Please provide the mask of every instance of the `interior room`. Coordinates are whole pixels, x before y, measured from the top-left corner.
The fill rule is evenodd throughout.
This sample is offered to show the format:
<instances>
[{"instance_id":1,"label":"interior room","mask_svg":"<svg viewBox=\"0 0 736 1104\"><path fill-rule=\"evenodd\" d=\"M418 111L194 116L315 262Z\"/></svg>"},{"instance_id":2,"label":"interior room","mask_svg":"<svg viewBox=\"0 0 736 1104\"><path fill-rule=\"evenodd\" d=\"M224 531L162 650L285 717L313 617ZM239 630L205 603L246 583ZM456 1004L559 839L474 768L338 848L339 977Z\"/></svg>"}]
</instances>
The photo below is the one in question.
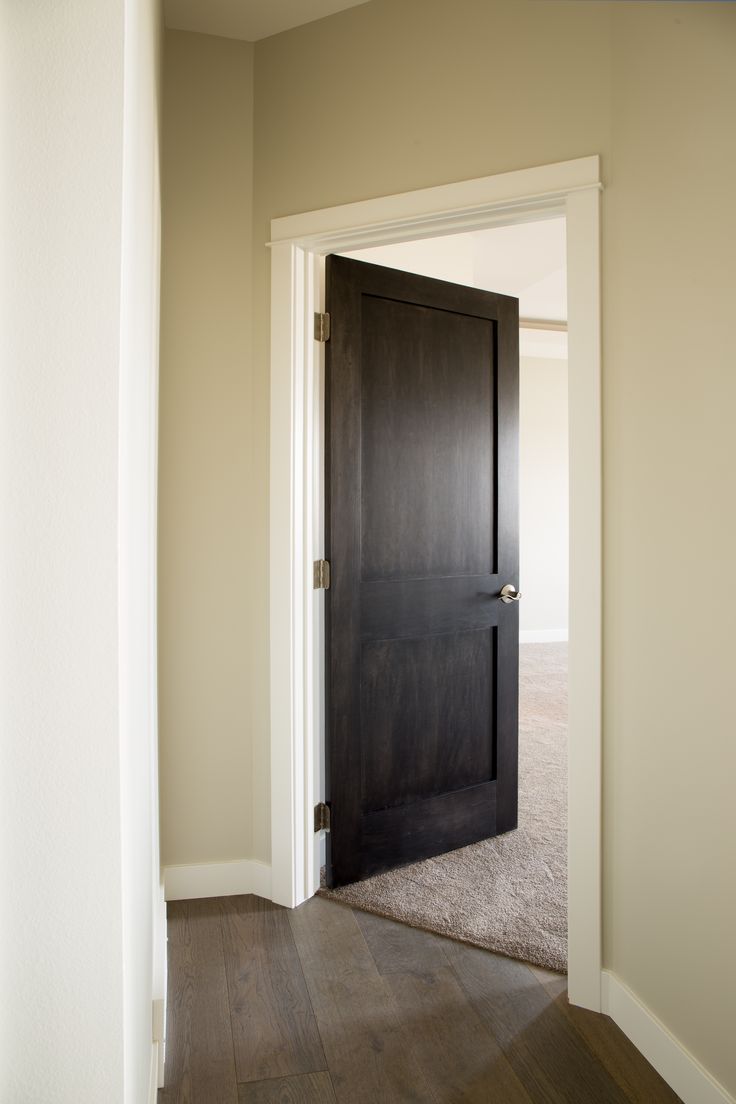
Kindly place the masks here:
<instances>
[{"instance_id":1,"label":"interior room","mask_svg":"<svg viewBox=\"0 0 736 1104\"><path fill-rule=\"evenodd\" d=\"M0 312L0 674L1 937L0 1098L10 1104L225 1104L500 1101L506 1104L734 1104L736 996L732 945L736 919L733 650L733 329L736 162L736 5L706 0L117 0L0 4Z\"/></svg>"}]
</instances>

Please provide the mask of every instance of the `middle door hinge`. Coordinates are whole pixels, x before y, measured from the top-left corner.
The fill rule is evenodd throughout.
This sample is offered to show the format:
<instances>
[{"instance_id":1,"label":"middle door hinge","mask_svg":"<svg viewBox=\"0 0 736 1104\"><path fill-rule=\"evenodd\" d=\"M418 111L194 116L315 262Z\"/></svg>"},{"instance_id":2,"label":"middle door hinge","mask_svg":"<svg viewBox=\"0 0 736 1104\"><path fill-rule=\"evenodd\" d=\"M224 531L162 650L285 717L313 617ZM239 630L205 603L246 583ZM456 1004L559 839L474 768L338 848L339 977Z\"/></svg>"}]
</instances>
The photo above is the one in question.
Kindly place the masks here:
<instances>
[{"instance_id":1,"label":"middle door hinge","mask_svg":"<svg viewBox=\"0 0 736 1104\"><path fill-rule=\"evenodd\" d=\"M321 831L330 831L331 823L331 813L329 803L321 802L314 807L314 832L317 833Z\"/></svg>"},{"instance_id":2,"label":"middle door hinge","mask_svg":"<svg viewBox=\"0 0 736 1104\"><path fill-rule=\"evenodd\" d=\"M325 343L330 340L331 323L330 314L326 312L320 313L316 312L314 315L314 339L319 342Z\"/></svg>"},{"instance_id":3,"label":"middle door hinge","mask_svg":"<svg viewBox=\"0 0 736 1104\"><path fill-rule=\"evenodd\" d=\"M330 585L330 565L329 561L323 560L316 560L313 565L313 589L329 589Z\"/></svg>"}]
</instances>

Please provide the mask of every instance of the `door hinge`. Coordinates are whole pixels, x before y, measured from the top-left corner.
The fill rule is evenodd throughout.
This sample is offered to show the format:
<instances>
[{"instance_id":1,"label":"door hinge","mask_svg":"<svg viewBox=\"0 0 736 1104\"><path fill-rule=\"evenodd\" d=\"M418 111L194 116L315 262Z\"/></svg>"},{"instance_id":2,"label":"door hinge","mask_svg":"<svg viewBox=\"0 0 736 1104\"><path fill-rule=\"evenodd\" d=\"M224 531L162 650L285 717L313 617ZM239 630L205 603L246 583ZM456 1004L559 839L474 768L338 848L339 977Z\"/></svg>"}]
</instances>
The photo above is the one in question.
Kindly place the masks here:
<instances>
[{"instance_id":1,"label":"door hinge","mask_svg":"<svg viewBox=\"0 0 736 1104\"><path fill-rule=\"evenodd\" d=\"M330 586L330 565L328 561L324 560L316 560L313 565L313 588L327 590Z\"/></svg>"},{"instance_id":2,"label":"door hinge","mask_svg":"<svg viewBox=\"0 0 736 1104\"><path fill-rule=\"evenodd\" d=\"M320 802L314 808L314 832L317 833L323 830L330 831L331 822L330 807L326 802Z\"/></svg>"},{"instance_id":3,"label":"door hinge","mask_svg":"<svg viewBox=\"0 0 736 1104\"><path fill-rule=\"evenodd\" d=\"M330 338L330 313L319 313L315 312L314 317L314 339L319 342L327 342Z\"/></svg>"}]
</instances>

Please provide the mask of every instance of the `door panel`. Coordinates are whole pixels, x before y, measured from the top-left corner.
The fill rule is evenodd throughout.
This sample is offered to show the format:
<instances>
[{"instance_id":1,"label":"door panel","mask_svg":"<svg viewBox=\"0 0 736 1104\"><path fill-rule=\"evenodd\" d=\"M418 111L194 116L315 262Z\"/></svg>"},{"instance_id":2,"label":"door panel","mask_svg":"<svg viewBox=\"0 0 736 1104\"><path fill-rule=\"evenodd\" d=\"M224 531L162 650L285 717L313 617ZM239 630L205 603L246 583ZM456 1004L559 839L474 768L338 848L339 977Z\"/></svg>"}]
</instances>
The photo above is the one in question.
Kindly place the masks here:
<instances>
[{"instance_id":1,"label":"door panel","mask_svg":"<svg viewBox=\"0 0 736 1104\"><path fill-rule=\"evenodd\" d=\"M459 576L491 572L494 552L492 475L493 455L493 381L487 367L493 356L493 323L483 319L365 295L362 303L361 440L362 576L364 580Z\"/></svg>"},{"instance_id":2,"label":"door panel","mask_svg":"<svg viewBox=\"0 0 736 1104\"><path fill-rule=\"evenodd\" d=\"M327 773L332 826L328 875L337 885L401 863L436 854L516 826L518 657L518 610L497 600L504 583L518 584L518 300L338 257L328 257L326 271L331 334L326 353L326 455L327 547L332 579L326 605L328 702Z\"/></svg>"},{"instance_id":3,"label":"door panel","mask_svg":"<svg viewBox=\"0 0 736 1104\"><path fill-rule=\"evenodd\" d=\"M362 650L361 732L371 736L361 741L363 813L405 804L450 790L492 780L495 719L492 707L493 629L477 629L469 632L433 634L415 638L367 641Z\"/></svg>"}]
</instances>

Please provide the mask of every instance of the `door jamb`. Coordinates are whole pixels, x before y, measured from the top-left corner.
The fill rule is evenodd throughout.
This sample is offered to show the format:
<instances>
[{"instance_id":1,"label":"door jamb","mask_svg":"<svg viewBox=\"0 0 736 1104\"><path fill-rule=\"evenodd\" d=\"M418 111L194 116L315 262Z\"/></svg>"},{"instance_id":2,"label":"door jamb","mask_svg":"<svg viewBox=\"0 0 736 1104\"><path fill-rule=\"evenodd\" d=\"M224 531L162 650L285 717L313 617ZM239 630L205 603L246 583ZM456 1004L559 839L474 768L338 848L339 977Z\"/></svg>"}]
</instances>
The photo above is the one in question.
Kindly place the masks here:
<instances>
[{"instance_id":1,"label":"door jamb","mask_svg":"<svg viewBox=\"0 0 736 1104\"><path fill-rule=\"evenodd\" d=\"M312 563L323 556L323 348L313 340L312 314L324 304L320 262L325 254L565 215L567 230L568 344L570 466L570 584L568 868L569 999L576 1005L601 1010L601 607L602 590L601 509L600 172L598 155L339 206L271 221L270 597L272 897L277 902L292 908L314 894L319 882L319 837L312 832L312 806L324 797L319 733L324 729L324 595L312 586Z\"/></svg>"}]
</instances>

